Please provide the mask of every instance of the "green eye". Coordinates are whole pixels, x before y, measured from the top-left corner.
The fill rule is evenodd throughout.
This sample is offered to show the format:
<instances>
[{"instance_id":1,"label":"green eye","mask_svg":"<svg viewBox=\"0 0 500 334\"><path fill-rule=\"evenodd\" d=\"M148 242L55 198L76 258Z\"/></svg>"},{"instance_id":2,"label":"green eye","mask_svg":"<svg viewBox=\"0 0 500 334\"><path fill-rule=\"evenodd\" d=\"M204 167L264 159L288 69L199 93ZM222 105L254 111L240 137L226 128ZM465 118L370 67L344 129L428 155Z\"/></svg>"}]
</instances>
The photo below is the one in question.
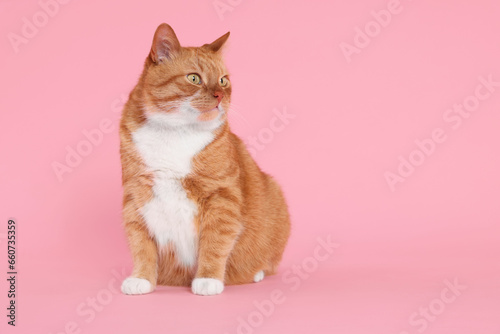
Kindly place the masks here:
<instances>
[{"instance_id":1,"label":"green eye","mask_svg":"<svg viewBox=\"0 0 500 334\"><path fill-rule=\"evenodd\" d=\"M225 87L229 84L229 80L225 77L222 77L220 80L220 85L221 87Z\"/></svg>"},{"instance_id":2,"label":"green eye","mask_svg":"<svg viewBox=\"0 0 500 334\"><path fill-rule=\"evenodd\" d=\"M187 79L194 84L198 84L197 85L201 84L201 79L199 75L197 74L192 73L187 75Z\"/></svg>"}]
</instances>

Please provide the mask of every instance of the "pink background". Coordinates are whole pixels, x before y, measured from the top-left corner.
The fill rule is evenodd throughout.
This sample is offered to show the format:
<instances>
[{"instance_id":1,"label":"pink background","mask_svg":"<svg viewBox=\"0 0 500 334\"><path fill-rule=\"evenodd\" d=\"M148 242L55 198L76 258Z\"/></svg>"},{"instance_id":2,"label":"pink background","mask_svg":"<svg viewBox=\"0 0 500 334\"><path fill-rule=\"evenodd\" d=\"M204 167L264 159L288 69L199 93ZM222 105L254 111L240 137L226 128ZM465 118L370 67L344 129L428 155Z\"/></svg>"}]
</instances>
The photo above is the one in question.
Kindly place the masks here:
<instances>
[{"instance_id":1,"label":"pink background","mask_svg":"<svg viewBox=\"0 0 500 334\"><path fill-rule=\"evenodd\" d=\"M500 333L500 273L499 266L500 200L500 86L456 129L442 118L448 109L470 99L482 77L500 81L500 2L496 0L401 1L398 13L378 31L371 12L386 9L391 0L355 1L307 1L221 0L232 8L218 17L213 0L199 1L71 1L51 10L53 15L44 23L39 2L0 0L1 91L0 172L1 234L5 235L7 218L14 217L18 223L18 327L6 326L6 280L0 278L1 333L345 333ZM116 293L115 272L130 273L131 261L121 225L121 191L117 128L120 96L128 94L138 78L156 26L165 21L174 27L182 45L200 45L232 31L226 57L233 81L233 101L238 114L231 114L232 130L248 142L250 136L260 136L266 143L256 153L257 162L280 181L286 194L293 219L293 231L279 274L257 284L229 287L218 297L197 297L186 288L163 287L148 296L132 297ZM430 138L435 128L441 128L447 139L392 191L383 174L398 171L399 156L420 158L415 141ZM58 181L52 163L64 163L68 148L75 149L85 138L83 131L94 130L109 119L114 126L80 163ZM33 14L45 25L15 52L8 38L9 33L21 34L24 18L33 23ZM370 42L348 61L340 49L341 43L353 44L357 28L364 29L366 24L371 30ZM315 268L312 257L319 238L328 236L340 246ZM452 302L444 304L440 299L446 280L466 286ZM282 301L262 317L254 304L269 299L277 288L283 293ZM310 273L295 285L285 281L294 265L309 264ZM280 129L270 130L277 109L295 115ZM411 319L413 313L432 306L431 320ZM0 272L6 272L5 240L1 240ZM253 323L252 327L238 328L242 321Z\"/></svg>"}]
</instances>

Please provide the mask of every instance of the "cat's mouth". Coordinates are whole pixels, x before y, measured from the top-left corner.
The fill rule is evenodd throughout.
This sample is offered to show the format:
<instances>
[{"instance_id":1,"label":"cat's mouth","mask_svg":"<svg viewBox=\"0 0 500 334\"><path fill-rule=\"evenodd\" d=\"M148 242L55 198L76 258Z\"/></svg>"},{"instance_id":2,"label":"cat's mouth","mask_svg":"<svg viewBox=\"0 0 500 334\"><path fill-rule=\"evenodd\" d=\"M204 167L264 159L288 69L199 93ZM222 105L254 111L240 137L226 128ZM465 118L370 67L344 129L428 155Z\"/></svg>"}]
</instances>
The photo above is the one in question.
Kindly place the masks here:
<instances>
[{"instance_id":1,"label":"cat's mouth","mask_svg":"<svg viewBox=\"0 0 500 334\"><path fill-rule=\"evenodd\" d=\"M218 106L215 107L209 110L205 110L201 111L203 113L215 111L220 111Z\"/></svg>"},{"instance_id":2,"label":"cat's mouth","mask_svg":"<svg viewBox=\"0 0 500 334\"><path fill-rule=\"evenodd\" d=\"M200 110L201 113L200 114L197 119L200 121L209 121L214 119L218 117L220 110L218 106L215 107L209 110Z\"/></svg>"}]
</instances>

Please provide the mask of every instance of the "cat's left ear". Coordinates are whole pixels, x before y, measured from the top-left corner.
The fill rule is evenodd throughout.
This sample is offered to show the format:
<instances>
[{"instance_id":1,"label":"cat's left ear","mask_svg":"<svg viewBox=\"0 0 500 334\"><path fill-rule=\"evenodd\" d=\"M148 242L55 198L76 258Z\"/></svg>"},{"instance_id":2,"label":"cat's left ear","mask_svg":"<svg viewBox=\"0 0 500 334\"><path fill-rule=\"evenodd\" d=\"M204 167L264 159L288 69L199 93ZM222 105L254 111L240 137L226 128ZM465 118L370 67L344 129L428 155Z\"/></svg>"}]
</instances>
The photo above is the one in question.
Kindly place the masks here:
<instances>
[{"instance_id":1,"label":"cat's left ear","mask_svg":"<svg viewBox=\"0 0 500 334\"><path fill-rule=\"evenodd\" d=\"M203 45L203 47L213 51L216 52L220 50L226 42L229 37L230 33L231 32L227 32L227 33L220 37L212 43Z\"/></svg>"},{"instance_id":2,"label":"cat's left ear","mask_svg":"<svg viewBox=\"0 0 500 334\"><path fill-rule=\"evenodd\" d=\"M179 51L181 47L176 35L174 31L171 26L165 23L160 24L155 33L150 53L150 57L153 62L158 63L162 62L165 59L171 58L173 54Z\"/></svg>"}]
</instances>

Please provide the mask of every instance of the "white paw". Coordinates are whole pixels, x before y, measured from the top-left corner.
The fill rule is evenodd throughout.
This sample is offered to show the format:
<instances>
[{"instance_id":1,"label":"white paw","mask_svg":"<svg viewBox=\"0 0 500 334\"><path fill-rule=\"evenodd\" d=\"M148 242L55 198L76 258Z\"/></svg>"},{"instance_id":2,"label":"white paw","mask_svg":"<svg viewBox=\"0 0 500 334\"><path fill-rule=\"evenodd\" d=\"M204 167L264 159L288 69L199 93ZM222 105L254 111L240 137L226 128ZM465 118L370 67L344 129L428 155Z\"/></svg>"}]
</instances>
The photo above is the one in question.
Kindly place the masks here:
<instances>
[{"instance_id":1,"label":"white paw","mask_svg":"<svg viewBox=\"0 0 500 334\"><path fill-rule=\"evenodd\" d=\"M153 289L151 284L148 280L141 278L131 277L127 277L123 282L121 286L121 290L124 294L131 295L145 294L151 292Z\"/></svg>"},{"instance_id":2,"label":"white paw","mask_svg":"<svg viewBox=\"0 0 500 334\"><path fill-rule=\"evenodd\" d=\"M195 278L192 283L192 291L194 294L207 296L220 294L224 290L224 286L223 282L217 279L209 278Z\"/></svg>"},{"instance_id":3,"label":"white paw","mask_svg":"<svg viewBox=\"0 0 500 334\"><path fill-rule=\"evenodd\" d=\"M260 271L254 275L253 281L256 283L257 282L258 282L262 281L265 275L264 276L264 271L262 270Z\"/></svg>"}]
</instances>

